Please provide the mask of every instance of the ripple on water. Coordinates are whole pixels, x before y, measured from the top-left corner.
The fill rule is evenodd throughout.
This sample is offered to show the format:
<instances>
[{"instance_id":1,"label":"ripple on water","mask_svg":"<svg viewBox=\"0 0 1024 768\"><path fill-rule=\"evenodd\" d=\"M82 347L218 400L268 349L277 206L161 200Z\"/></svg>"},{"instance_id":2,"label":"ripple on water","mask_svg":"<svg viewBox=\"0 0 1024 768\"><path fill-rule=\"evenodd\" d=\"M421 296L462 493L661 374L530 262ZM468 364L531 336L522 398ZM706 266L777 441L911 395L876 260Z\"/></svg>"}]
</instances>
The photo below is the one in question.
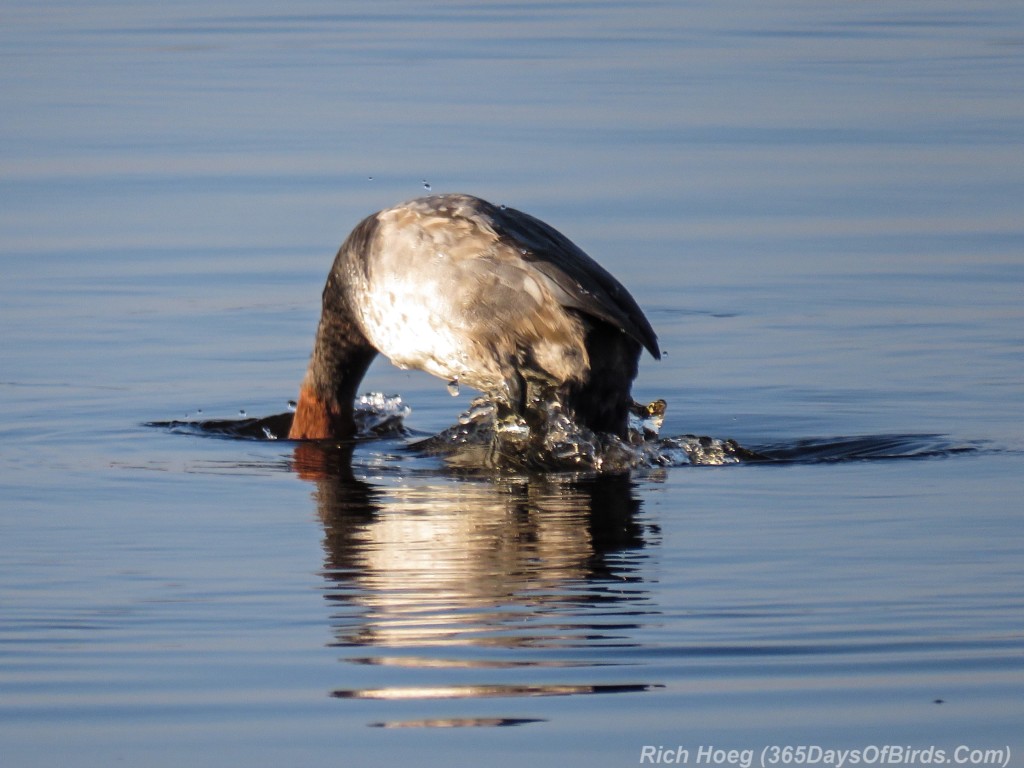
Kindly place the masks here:
<instances>
[{"instance_id":1,"label":"ripple on water","mask_svg":"<svg viewBox=\"0 0 1024 768\"><path fill-rule=\"evenodd\" d=\"M485 398L475 399L454 425L433 436L409 441L406 447L417 454L440 457L450 468L466 471L475 470L621 472L661 467L708 466L748 463L808 463L945 457L984 450L987 446L978 442L954 442L940 434L892 434L797 438L787 441L742 446L734 440L691 434L660 437L667 403L634 404L626 440L613 435L596 433L571 421L557 402L546 403L546 420L541 430L531 429L521 418L499 418L495 404ZM149 426L196 434L238 439L277 440L287 437L294 414L289 412L256 418L190 420L150 422ZM414 437L404 423L413 410L397 395L366 393L357 400L355 414L359 439Z\"/></svg>"}]
</instances>

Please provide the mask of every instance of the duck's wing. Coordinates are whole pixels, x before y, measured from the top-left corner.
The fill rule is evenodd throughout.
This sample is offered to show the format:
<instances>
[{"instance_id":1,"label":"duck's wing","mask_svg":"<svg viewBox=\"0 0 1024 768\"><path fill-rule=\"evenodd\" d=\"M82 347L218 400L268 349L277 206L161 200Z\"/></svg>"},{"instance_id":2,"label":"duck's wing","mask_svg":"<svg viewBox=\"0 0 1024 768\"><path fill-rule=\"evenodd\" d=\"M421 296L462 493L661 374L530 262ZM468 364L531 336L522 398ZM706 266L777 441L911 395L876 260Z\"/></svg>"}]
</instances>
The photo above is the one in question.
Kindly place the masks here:
<instances>
[{"instance_id":1,"label":"duck's wing","mask_svg":"<svg viewBox=\"0 0 1024 768\"><path fill-rule=\"evenodd\" d=\"M523 259L547 279L554 295L563 306L597 318L619 328L645 347L656 360L661 356L655 332L632 296L613 276L565 236L543 221L515 209L497 207L480 201L485 206L486 212L499 239L519 252Z\"/></svg>"}]
</instances>

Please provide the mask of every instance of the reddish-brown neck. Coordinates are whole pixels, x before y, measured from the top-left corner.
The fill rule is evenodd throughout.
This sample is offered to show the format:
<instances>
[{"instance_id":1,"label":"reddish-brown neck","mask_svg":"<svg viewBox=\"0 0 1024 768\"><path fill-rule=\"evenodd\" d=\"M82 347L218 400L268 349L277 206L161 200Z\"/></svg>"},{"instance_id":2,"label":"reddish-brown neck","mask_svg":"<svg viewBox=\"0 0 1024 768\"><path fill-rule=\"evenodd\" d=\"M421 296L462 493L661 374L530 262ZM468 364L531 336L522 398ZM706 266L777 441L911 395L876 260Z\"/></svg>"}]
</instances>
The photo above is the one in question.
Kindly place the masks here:
<instances>
[{"instance_id":1,"label":"reddish-brown neck","mask_svg":"<svg viewBox=\"0 0 1024 768\"><path fill-rule=\"evenodd\" d=\"M348 308L348 304L332 275L328 280L323 297L323 309L309 366L301 386L295 414L288 439L301 440L348 439L355 436L354 401L357 390L367 369L378 352L362 333Z\"/></svg>"},{"instance_id":2,"label":"reddish-brown neck","mask_svg":"<svg viewBox=\"0 0 1024 768\"><path fill-rule=\"evenodd\" d=\"M313 386L304 383L300 390L296 409L288 438L294 440L346 439L354 435L353 407L350 402L347 410L338 403L324 399L318 395Z\"/></svg>"}]
</instances>

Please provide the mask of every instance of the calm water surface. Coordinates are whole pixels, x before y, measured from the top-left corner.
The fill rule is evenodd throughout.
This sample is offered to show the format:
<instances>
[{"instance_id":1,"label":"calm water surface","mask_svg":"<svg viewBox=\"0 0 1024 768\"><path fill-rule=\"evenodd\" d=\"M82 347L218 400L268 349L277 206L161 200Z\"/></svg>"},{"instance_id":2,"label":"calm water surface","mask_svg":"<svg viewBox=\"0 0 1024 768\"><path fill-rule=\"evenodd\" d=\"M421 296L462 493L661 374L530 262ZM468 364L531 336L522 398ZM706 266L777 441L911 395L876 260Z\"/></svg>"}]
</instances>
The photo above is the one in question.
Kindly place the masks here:
<instances>
[{"instance_id":1,"label":"calm water surface","mask_svg":"<svg viewBox=\"0 0 1024 768\"><path fill-rule=\"evenodd\" d=\"M1024 15L1016 2L768 3L292 3L62 3L12 1L0 11L0 723L4 766L215 765L639 765L645 745L697 750L809 745L838 749L878 747L1003 750L981 764L1024 765L1024 703ZM395 439L361 443L351 456L285 442L225 439L144 427L148 421L278 414L295 395L313 339L321 287L338 243L366 213L425 192L425 185L511 204L552 222L620 277L647 311L668 356L644 361L634 394L670 403L663 434L700 433L777 451L787 463L641 470L628 477L459 477ZM376 363L365 387L403 396L418 435L445 429L470 399L448 397L443 382Z\"/></svg>"}]
</instances>

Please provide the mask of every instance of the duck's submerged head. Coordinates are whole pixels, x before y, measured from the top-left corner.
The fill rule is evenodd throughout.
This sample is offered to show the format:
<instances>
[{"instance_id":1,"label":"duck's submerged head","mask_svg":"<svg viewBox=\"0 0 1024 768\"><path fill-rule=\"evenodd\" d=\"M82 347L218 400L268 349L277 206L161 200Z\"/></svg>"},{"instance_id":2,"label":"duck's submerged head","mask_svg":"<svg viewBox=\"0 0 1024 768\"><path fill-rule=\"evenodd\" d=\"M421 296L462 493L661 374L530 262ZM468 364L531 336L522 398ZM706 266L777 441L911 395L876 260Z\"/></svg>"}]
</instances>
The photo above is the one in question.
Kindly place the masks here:
<instances>
[{"instance_id":1,"label":"duck's submerged head","mask_svg":"<svg viewBox=\"0 0 1024 768\"><path fill-rule=\"evenodd\" d=\"M627 437L631 390L642 348L659 358L656 335L632 297L619 282L556 229L526 214L465 195L452 194L420 198L371 215L358 224L338 252L323 293L323 310L289 438L298 439L340 439L354 436L353 404L359 384L376 354L383 354L400 367L422 369L444 380L480 389L494 405L500 420L519 419L530 429L543 429L552 407L559 408L566 418L594 432Z\"/></svg>"}]
</instances>

